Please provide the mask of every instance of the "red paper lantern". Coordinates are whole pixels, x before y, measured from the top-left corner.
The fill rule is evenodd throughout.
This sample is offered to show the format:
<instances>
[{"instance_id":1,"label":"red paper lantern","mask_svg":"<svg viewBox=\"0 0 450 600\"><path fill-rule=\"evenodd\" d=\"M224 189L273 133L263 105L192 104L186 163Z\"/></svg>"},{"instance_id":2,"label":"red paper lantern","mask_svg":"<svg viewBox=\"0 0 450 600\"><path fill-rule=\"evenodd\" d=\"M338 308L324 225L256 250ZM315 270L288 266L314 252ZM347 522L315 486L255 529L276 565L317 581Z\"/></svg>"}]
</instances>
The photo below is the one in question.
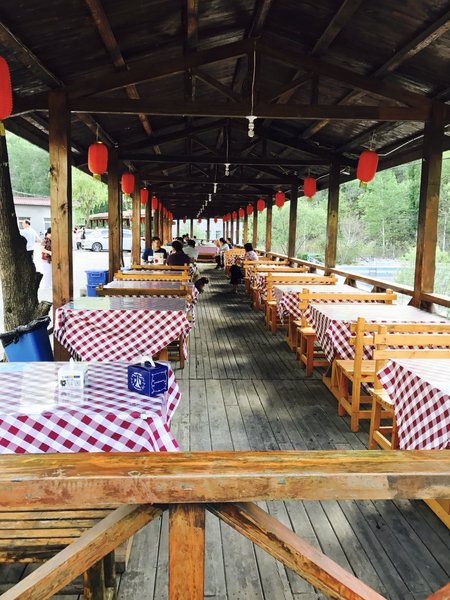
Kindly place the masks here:
<instances>
[{"instance_id":1,"label":"red paper lantern","mask_svg":"<svg viewBox=\"0 0 450 600\"><path fill-rule=\"evenodd\" d=\"M216 217L214 217L214 223L217 223L218 222L218 218Z\"/></svg>"},{"instance_id":2,"label":"red paper lantern","mask_svg":"<svg viewBox=\"0 0 450 600\"><path fill-rule=\"evenodd\" d=\"M202 221L202 220L200 217L198 220L199 225L201 223Z\"/></svg>"},{"instance_id":3,"label":"red paper lantern","mask_svg":"<svg viewBox=\"0 0 450 600\"><path fill-rule=\"evenodd\" d=\"M237 212L235 211L233 211L231 217L232 215L232 220L236 220L237 218Z\"/></svg>"},{"instance_id":4,"label":"red paper lantern","mask_svg":"<svg viewBox=\"0 0 450 600\"><path fill-rule=\"evenodd\" d=\"M314 196L317 190L316 180L312 177L308 177L304 179L304 196L311 198Z\"/></svg>"},{"instance_id":5,"label":"red paper lantern","mask_svg":"<svg viewBox=\"0 0 450 600\"><path fill-rule=\"evenodd\" d=\"M141 205L146 205L148 201L149 193L149 192L147 188L140 188L140 201Z\"/></svg>"},{"instance_id":6,"label":"red paper lantern","mask_svg":"<svg viewBox=\"0 0 450 600\"><path fill-rule=\"evenodd\" d=\"M229 212L227 215L227 220L228 222L231 221L231 215Z\"/></svg>"},{"instance_id":7,"label":"red paper lantern","mask_svg":"<svg viewBox=\"0 0 450 600\"><path fill-rule=\"evenodd\" d=\"M141 215L141 220L140 218L141 223L145 223L145 217L142 217Z\"/></svg>"},{"instance_id":8,"label":"red paper lantern","mask_svg":"<svg viewBox=\"0 0 450 600\"><path fill-rule=\"evenodd\" d=\"M101 175L107 171L108 157L108 151L107 146L100 141L97 141L89 146L88 151L88 167L89 171L93 174L94 178L101 179Z\"/></svg>"},{"instance_id":9,"label":"red paper lantern","mask_svg":"<svg viewBox=\"0 0 450 600\"><path fill-rule=\"evenodd\" d=\"M248 216L252 215L253 213L253 206L250 204L248 204L246 208L246 212Z\"/></svg>"},{"instance_id":10,"label":"red paper lantern","mask_svg":"<svg viewBox=\"0 0 450 600\"><path fill-rule=\"evenodd\" d=\"M265 201L261 198L260 197L257 201L257 209L260 213L261 212L265 209Z\"/></svg>"},{"instance_id":11,"label":"red paper lantern","mask_svg":"<svg viewBox=\"0 0 450 600\"><path fill-rule=\"evenodd\" d=\"M152 198L151 203L151 207L154 211L158 210L158 201L155 195L153 195Z\"/></svg>"},{"instance_id":12,"label":"red paper lantern","mask_svg":"<svg viewBox=\"0 0 450 600\"><path fill-rule=\"evenodd\" d=\"M238 212L239 216L239 218L243 218L245 214L245 212L243 208L239 208Z\"/></svg>"},{"instance_id":13,"label":"red paper lantern","mask_svg":"<svg viewBox=\"0 0 450 600\"><path fill-rule=\"evenodd\" d=\"M280 191L278 191L275 195L275 203L278 208L280 208L284 205L285 201L285 196L284 192Z\"/></svg>"},{"instance_id":14,"label":"red paper lantern","mask_svg":"<svg viewBox=\"0 0 450 600\"><path fill-rule=\"evenodd\" d=\"M12 111L12 91L10 73L8 65L6 61L3 57L0 57L0 120L3 120L9 117Z\"/></svg>"},{"instance_id":15,"label":"red paper lantern","mask_svg":"<svg viewBox=\"0 0 450 600\"><path fill-rule=\"evenodd\" d=\"M122 174L121 181L121 185L122 193L129 196L133 193L134 189L135 179L133 174L128 172Z\"/></svg>"},{"instance_id":16,"label":"red paper lantern","mask_svg":"<svg viewBox=\"0 0 450 600\"><path fill-rule=\"evenodd\" d=\"M361 153L358 161L356 177L360 180L360 187L366 187L368 182L370 182L374 177L376 173L378 162L378 155L375 151L371 150L366 150Z\"/></svg>"}]
</instances>

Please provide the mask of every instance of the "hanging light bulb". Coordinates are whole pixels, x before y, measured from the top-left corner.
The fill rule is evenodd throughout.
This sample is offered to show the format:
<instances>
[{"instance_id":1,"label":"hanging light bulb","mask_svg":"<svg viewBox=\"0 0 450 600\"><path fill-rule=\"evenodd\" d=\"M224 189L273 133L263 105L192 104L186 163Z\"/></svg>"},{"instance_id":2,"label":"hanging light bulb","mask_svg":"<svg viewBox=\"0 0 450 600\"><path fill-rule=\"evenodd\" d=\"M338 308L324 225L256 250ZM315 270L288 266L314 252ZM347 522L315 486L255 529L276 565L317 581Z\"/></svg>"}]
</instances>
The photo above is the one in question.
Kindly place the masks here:
<instances>
[{"instance_id":1,"label":"hanging light bulb","mask_svg":"<svg viewBox=\"0 0 450 600\"><path fill-rule=\"evenodd\" d=\"M229 176L230 172L229 170L231 165L229 164L231 163L224 163L225 171L225 176Z\"/></svg>"},{"instance_id":2,"label":"hanging light bulb","mask_svg":"<svg viewBox=\"0 0 450 600\"><path fill-rule=\"evenodd\" d=\"M215 182L213 186L213 193L216 194L217 192L217 183Z\"/></svg>"},{"instance_id":3,"label":"hanging light bulb","mask_svg":"<svg viewBox=\"0 0 450 600\"><path fill-rule=\"evenodd\" d=\"M208 200L210 203L212 199L212 195L210 192L208 195Z\"/></svg>"},{"instance_id":4,"label":"hanging light bulb","mask_svg":"<svg viewBox=\"0 0 450 600\"><path fill-rule=\"evenodd\" d=\"M248 136L249 138L253 138L255 134L254 128L254 124L256 117L254 116L249 116L245 117L248 119Z\"/></svg>"}]
</instances>

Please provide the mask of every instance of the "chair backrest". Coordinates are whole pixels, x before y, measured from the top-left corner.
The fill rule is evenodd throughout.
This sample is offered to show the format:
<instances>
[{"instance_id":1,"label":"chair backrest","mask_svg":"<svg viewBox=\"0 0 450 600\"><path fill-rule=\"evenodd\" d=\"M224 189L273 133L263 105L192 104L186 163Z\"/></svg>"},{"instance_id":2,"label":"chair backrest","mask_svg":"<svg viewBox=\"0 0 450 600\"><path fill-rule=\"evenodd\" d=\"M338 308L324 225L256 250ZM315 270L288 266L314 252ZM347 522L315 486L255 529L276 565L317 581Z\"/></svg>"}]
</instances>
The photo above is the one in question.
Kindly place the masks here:
<instances>
[{"instance_id":1,"label":"chair backrest","mask_svg":"<svg viewBox=\"0 0 450 600\"><path fill-rule=\"evenodd\" d=\"M245 277L247 277L256 270L255 269L262 265L266 267L266 269L271 266L276 265L289 265L289 260L285 260L276 262L274 260L266 258L261 258L257 261L245 260L243 262L243 266Z\"/></svg>"},{"instance_id":2,"label":"chair backrest","mask_svg":"<svg viewBox=\"0 0 450 600\"><path fill-rule=\"evenodd\" d=\"M184 272L189 273L189 265L180 266L164 265L142 264L132 264L130 268L133 270L154 271L164 270L165 271L172 271L176 273L179 272Z\"/></svg>"},{"instance_id":3,"label":"chair backrest","mask_svg":"<svg viewBox=\"0 0 450 600\"><path fill-rule=\"evenodd\" d=\"M388 290L384 293L341 293L333 292L331 287L329 292L318 292L305 288L298 294L299 304L299 308L303 310L306 309L311 302L373 302L390 304L397 299L397 295L392 290Z\"/></svg>"},{"instance_id":4,"label":"chair backrest","mask_svg":"<svg viewBox=\"0 0 450 600\"><path fill-rule=\"evenodd\" d=\"M125 288L108 288L101 285L96 288L96 292L97 296L172 296L187 297L189 292L188 288L183 285L177 288L133 288L133 284L130 280L130 286Z\"/></svg>"},{"instance_id":5,"label":"chair backrest","mask_svg":"<svg viewBox=\"0 0 450 600\"><path fill-rule=\"evenodd\" d=\"M273 294L273 287L277 285L301 285L322 284L320 285L328 284L332 285L337 282L335 275L319 277L306 273L303 269L297 271L297 269L290 269L283 273L269 272L267 276L267 300L271 302ZM299 273L293 277L291 273Z\"/></svg>"},{"instance_id":6,"label":"chair backrest","mask_svg":"<svg viewBox=\"0 0 450 600\"><path fill-rule=\"evenodd\" d=\"M135 280L154 281L177 281L185 283L189 282L189 277L186 273L179 274L175 273L159 272L151 273L149 272L135 273L117 272L115 275L115 279L120 280L127 280L131 281Z\"/></svg>"}]
</instances>

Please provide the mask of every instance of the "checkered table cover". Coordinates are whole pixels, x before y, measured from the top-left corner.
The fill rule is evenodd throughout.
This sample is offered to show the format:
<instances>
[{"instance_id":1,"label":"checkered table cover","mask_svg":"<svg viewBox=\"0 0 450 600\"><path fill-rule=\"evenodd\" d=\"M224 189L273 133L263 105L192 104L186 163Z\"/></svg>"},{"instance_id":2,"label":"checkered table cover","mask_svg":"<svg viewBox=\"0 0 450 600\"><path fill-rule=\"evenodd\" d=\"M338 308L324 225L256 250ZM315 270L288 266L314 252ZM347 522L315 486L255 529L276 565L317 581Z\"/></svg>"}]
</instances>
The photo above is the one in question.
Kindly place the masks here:
<instances>
[{"instance_id":1,"label":"checkered table cover","mask_svg":"<svg viewBox=\"0 0 450 600\"><path fill-rule=\"evenodd\" d=\"M234 265L242 266L245 255L245 254L244 250L241 254L228 254L225 250L224 255L224 266L227 267Z\"/></svg>"},{"instance_id":2,"label":"checkered table cover","mask_svg":"<svg viewBox=\"0 0 450 600\"><path fill-rule=\"evenodd\" d=\"M169 387L167 392L151 398L129 391L127 381L127 363L91 363L88 368L88 385L82 392L59 389L57 385L57 373L59 368L68 363L2 363L0 367L0 382L2 393L0 400L0 454L23 453L127 452L177 451L179 447L169 428L170 421L179 403L181 395L173 372L169 365Z\"/></svg>"},{"instance_id":3,"label":"checkered table cover","mask_svg":"<svg viewBox=\"0 0 450 600\"><path fill-rule=\"evenodd\" d=\"M342 294L348 293L355 294L367 294L367 291L359 289L346 285L295 285L291 286L285 285L274 287L273 292L274 298L277 303L278 314L281 321L289 315L295 320L301 320L302 312L299 308L298 294L305 289L312 292ZM314 303L339 303L339 300L318 300ZM359 302L356 300L352 301L344 300L345 303Z\"/></svg>"},{"instance_id":4,"label":"checkered table cover","mask_svg":"<svg viewBox=\"0 0 450 600\"><path fill-rule=\"evenodd\" d=\"M336 357L343 359L354 359L354 349L348 342L350 335L350 324L356 321L358 317L363 317L370 322L402 322L411 323L434 322L446 322L443 318L410 306L398 305L391 305L376 303L341 303L319 304L312 303L305 312L305 317L309 324L315 329L317 339L325 354L326 358L330 363ZM372 349L368 346L364 346L364 355L365 359L371 359Z\"/></svg>"},{"instance_id":5,"label":"checkered table cover","mask_svg":"<svg viewBox=\"0 0 450 600\"><path fill-rule=\"evenodd\" d=\"M185 357L187 357L187 337L190 329L190 325L186 315L186 305L185 300L178 298L112 296L101 298L86 298L78 299L61 307L56 310L54 332L55 337L70 353L76 360L93 361L134 361L142 355L155 354L183 335Z\"/></svg>"},{"instance_id":6,"label":"checkered table cover","mask_svg":"<svg viewBox=\"0 0 450 600\"><path fill-rule=\"evenodd\" d=\"M419 450L450 449L450 359L412 359L410 360L392 360L378 373L381 383L393 401L399 441L399 447L404 450Z\"/></svg>"}]
</instances>

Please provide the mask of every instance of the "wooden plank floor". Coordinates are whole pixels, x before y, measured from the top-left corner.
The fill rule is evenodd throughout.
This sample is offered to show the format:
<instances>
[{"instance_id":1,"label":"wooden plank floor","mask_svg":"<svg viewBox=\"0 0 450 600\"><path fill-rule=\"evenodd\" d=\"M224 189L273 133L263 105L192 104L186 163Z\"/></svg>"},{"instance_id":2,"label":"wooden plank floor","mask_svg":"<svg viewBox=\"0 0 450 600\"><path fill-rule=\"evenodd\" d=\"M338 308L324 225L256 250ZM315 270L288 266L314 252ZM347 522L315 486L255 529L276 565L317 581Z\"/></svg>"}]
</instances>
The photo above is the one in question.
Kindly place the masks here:
<instances>
[{"instance_id":1,"label":"wooden plank floor","mask_svg":"<svg viewBox=\"0 0 450 600\"><path fill-rule=\"evenodd\" d=\"M202 267L210 281L198 304L196 325L190 337L190 360L183 372L176 371L183 397L171 427L183 450L224 450L359 449L367 446L367 432L351 433L347 419L338 417L335 400L321 382L319 372L307 380L280 333L275 338L263 327L261 313L254 313L241 292L234 296L223 273ZM386 597L398 600L419 600L450 581L450 532L422 502L327 502L273 502L262 506L281 521ZM212 516L208 514L206 533L206 579L205 598L217 600L308 600L324 598L309 585ZM167 597L167 517L150 525L136 536L129 566L120 583L119 600L162 600Z\"/></svg>"},{"instance_id":2,"label":"wooden plank floor","mask_svg":"<svg viewBox=\"0 0 450 600\"><path fill-rule=\"evenodd\" d=\"M367 430L351 434L347 418L338 418L335 400L321 382L319 372L307 379L283 340L282 332L274 338L263 326L261 313L254 313L241 292L234 296L222 272L201 268L211 280L198 304L196 325L190 337L190 359L183 371L178 369L176 373L183 396L172 424L172 429L183 450L221 450L362 449L367 445ZM375 502L291 502L260 503L271 514L386 597L397 600L421 600L450 580L450 533L426 506L419 501ZM206 574L205 597L211 600L312 600L324 597L301 579L208 513L206 529ZM128 569L119 582L119 600L163 600L167 598L167 516L145 527L135 537ZM31 568L18 566L2 566L0 570L0 593ZM78 598L72 585L60 599L74 600Z\"/></svg>"}]
</instances>

